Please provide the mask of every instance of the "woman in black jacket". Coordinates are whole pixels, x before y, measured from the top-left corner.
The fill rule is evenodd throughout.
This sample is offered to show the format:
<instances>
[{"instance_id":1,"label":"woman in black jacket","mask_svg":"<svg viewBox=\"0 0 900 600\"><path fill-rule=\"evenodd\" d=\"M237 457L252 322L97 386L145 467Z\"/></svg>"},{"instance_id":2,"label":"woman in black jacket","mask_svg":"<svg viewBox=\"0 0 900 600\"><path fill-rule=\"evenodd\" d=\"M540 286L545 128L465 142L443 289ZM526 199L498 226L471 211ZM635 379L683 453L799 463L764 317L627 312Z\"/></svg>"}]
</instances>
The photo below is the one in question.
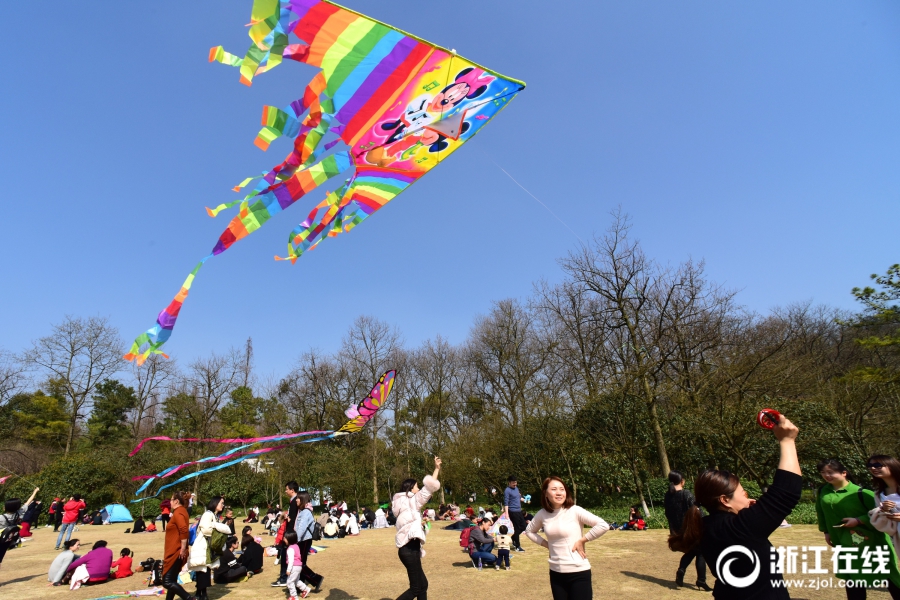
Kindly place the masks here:
<instances>
[{"instance_id":1,"label":"woman in black jacket","mask_svg":"<svg viewBox=\"0 0 900 600\"><path fill-rule=\"evenodd\" d=\"M241 564L235 556L234 553L238 546L238 539L234 536L228 536L225 549L220 559L219 567L214 571L214 582L218 584L226 584L242 580L248 573L248 569Z\"/></svg>"},{"instance_id":2,"label":"woman in black jacket","mask_svg":"<svg viewBox=\"0 0 900 600\"><path fill-rule=\"evenodd\" d=\"M684 488L684 477L676 471L671 471L669 475L669 489L666 493L664 499L665 514L670 528L670 534L677 534L681 531L685 515L691 507L695 506L695 499L692 493ZM676 575L676 587L683 587L686 570L695 559L697 576L696 587L705 591L712 591L706 582L706 564L698 546L682 556Z\"/></svg>"},{"instance_id":3,"label":"woman in black jacket","mask_svg":"<svg viewBox=\"0 0 900 600\"><path fill-rule=\"evenodd\" d=\"M262 546L254 540L253 535L245 534L242 539L241 545L242 551L239 561L248 571L254 574L258 574L263 570L264 556L264 552Z\"/></svg>"},{"instance_id":4,"label":"woman in black jacket","mask_svg":"<svg viewBox=\"0 0 900 600\"><path fill-rule=\"evenodd\" d=\"M726 471L710 470L703 472L696 481L694 487L696 502L685 515L681 532L669 536L670 549L687 553L698 547L717 580L712 594L716 599L741 600L752 598L756 600L786 599L790 597L784 585L782 575L774 571L771 558L773 548L768 539L797 504L800 498L802 479L795 445L798 429L783 415L772 431L780 445L781 456L772 484L757 502L750 499L736 476ZM700 505L710 514L705 517L701 515Z\"/></svg>"}]
</instances>

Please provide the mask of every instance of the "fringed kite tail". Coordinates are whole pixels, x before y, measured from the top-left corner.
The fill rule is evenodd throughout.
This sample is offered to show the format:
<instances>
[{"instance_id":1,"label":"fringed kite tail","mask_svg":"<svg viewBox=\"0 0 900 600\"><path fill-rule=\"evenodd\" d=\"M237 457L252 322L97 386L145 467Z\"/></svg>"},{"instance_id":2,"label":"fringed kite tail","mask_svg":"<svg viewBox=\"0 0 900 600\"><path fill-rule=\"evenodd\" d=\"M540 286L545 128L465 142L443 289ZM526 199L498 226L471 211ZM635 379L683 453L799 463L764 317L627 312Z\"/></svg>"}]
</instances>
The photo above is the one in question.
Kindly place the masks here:
<instances>
[{"instance_id":1,"label":"fringed kite tail","mask_svg":"<svg viewBox=\"0 0 900 600\"><path fill-rule=\"evenodd\" d=\"M144 439L132 452L131 456L138 452L145 443L151 440L189 442L204 441L222 443L243 443L219 455L188 462L167 468L155 475L136 476L133 480L146 480L134 494L139 496L158 479L168 477L190 466L222 462L223 464L207 467L181 477L175 481L160 487L154 495L131 501L141 502L149 498L158 496L160 492L193 478L238 464L243 461L298 444L316 442L352 434L360 431L386 402L393 387L396 371L391 370L384 373L364 399L346 411L347 416L350 420L339 429L334 431L312 431L253 438L220 438L208 439L190 438L174 439L166 437L156 437ZM247 451L251 446L262 443L279 443Z\"/></svg>"},{"instance_id":2,"label":"fringed kite tail","mask_svg":"<svg viewBox=\"0 0 900 600\"><path fill-rule=\"evenodd\" d=\"M259 228L275 214L287 208L323 182L351 168L352 162L348 151L330 155L307 169L298 172L287 180L269 188L266 192L253 196L253 204L246 200L242 201L239 214L235 216L220 236L210 255L201 260L185 281L181 289L169 306L159 313L156 325L136 338L129 353L124 356L127 361L136 360L140 366L150 354L163 354L160 348L170 337L183 303L187 296L196 274L208 259L223 252L236 242ZM225 207L221 206L209 211L212 215Z\"/></svg>"},{"instance_id":3,"label":"fringed kite tail","mask_svg":"<svg viewBox=\"0 0 900 600\"><path fill-rule=\"evenodd\" d=\"M212 253L199 262L187 277L178 293L167 307L159 313L156 324L135 339L130 350L123 358L128 361L136 361L138 365L142 365L151 354L159 354L166 358L170 358L159 349L170 337L180 311L197 273L203 265L212 255Z\"/></svg>"}]
</instances>

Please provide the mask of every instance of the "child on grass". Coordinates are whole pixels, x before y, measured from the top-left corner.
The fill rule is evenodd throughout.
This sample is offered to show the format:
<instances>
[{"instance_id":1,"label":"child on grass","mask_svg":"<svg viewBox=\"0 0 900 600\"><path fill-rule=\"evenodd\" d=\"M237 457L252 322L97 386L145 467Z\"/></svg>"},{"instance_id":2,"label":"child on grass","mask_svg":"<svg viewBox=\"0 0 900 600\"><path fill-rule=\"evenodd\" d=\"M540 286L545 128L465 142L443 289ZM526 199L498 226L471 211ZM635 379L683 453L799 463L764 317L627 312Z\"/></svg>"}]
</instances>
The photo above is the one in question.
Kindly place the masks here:
<instances>
[{"instance_id":1,"label":"child on grass","mask_svg":"<svg viewBox=\"0 0 900 600\"><path fill-rule=\"evenodd\" d=\"M297 598L306 598L309 594L311 590L303 581L299 579L302 568L302 557L298 543L298 537L296 531L289 531L284 536L285 542L288 546L287 551L286 562L288 569L288 574L287 585L291 600L297 600ZM301 589L299 597L297 591L298 586Z\"/></svg>"},{"instance_id":2,"label":"child on grass","mask_svg":"<svg viewBox=\"0 0 900 600\"><path fill-rule=\"evenodd\" d=\"M495 569L499 570L501 562L505 562L505 569L510 571L510 549L512 545L512 539L510 535L508 535L508 527L505 525L500 525L498 529L498 533L495 537L495 545L498 551L498 557L495 563Z\"/></svg>"},{"instance_id":3,"label":"child on grass","mask_svg":"<svg viewBox=\"0 0 900 600\"><path fill-rule=\"evenodd\" d=\"M110 577L116 579L128 577L133 575L132 567L133 557L133 552L128 548L123 548L120 553L120 558L111 564L111 568Z\"/></svg>"}]
</instances>

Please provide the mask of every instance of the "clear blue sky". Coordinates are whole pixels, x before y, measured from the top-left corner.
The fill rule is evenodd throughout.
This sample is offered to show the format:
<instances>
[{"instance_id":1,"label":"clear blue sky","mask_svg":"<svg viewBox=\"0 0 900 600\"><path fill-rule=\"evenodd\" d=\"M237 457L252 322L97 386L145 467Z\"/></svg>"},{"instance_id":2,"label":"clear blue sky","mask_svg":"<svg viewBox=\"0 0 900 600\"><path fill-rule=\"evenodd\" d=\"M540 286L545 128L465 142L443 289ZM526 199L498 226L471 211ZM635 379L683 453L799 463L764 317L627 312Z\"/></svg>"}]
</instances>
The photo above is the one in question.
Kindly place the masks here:
<instances>
[{"instance_id":1,"label":"clear blue sky","mask_svg":"<svg viewBox=\"0 0 900 600\"><path fill-rule=\"evenodd\" d=\"M538 278L559 279L557 260L578 244L576 238L486 159L486 154L510 172L585 239L609 226L609 211L619 204L634 218L634 231L650 255L663 263L704 258L711 278L741 291L739 301L759 311L801 300L854 308L849 289L900 260L897 227L900 205L900 4L893 2L562 2L459 0L451 4L403 0L346 0L349 7L418 35L528 84L527 89L472 142L352 233L326 241L292 267L272 257L284 254L287 235L321 194L315 194L205 265L166 349L181 361L241 343L252 335L259 369L284 374L297 354L312 346L333 351L355 316L368 313L400 327L410 345L441 333L455 343L464 340L474 317L497 299L527 296ZM263 104L282 106L297 98L316 71L302 64L288 63L243 87L235 69L207 62L208 49L215 45L243 54L251 0L103 2L65 3L3 2L0 17L8 26L0 110L0 173L7 211L1 243L3 347L18 352L66 315L107 315L128 342L152 324L196 262L209 252L231 214L210 220L203 209L235 198L230 186L281 161L289 146L282 139L264 153L252 145Z\"/></svg>"}]
</instances>

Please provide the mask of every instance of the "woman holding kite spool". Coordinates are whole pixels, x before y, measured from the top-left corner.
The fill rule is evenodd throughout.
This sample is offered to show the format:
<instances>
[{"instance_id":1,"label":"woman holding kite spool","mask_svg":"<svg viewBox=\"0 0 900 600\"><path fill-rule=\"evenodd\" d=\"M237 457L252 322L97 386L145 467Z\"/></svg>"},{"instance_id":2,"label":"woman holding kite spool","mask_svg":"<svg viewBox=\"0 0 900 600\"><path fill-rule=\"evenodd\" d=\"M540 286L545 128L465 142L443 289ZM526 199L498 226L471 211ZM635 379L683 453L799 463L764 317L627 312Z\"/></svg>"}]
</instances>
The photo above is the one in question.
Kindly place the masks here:
<instances>
[{"instance_id":1,"label":"woman holding kite spool","mask_svg":"<svg viewBox=\"0 0 900 600\"><path fill-rule=\"evenodd\" d=\"M393 496L392 510L396 517L396 532L395 540L400 560L406 568L409 580L409 589L399 596L396 600L427 600L428 581L422 568L421 559L424 555L425 532L422 526L421 510L435 492L441 488L438 479L442 462L440 458L434 457L435 469L431 476L425 476L422 489L419 488L415 479L410 478L403 481L399 492Z\"/></svg>"},{"instance_id":2,"label":"woman holding kite spool","mask_svg":"<svg viewBox=\"0 0 900 600\"><path fill-rule=\"evenodd\" d=\"M752 598L756 600L790 598L782 577L770 560L772 546L768 539L797 504L800 498L802 479L795 444L799 429L783 416L772 410L763 418L758 419L759 425L772 430L780 446L780 460L771 486L757 501L751 500L735 475L727 471L706 470L695 480L694 491L696 502L684 516L684 523L680 532L669 536L670 550L688 553L698 546L717 579L713 593L716 598L734 600ZM708 516L702 517L700 506L708 511Z\"/></svg>"}]
</instances>

